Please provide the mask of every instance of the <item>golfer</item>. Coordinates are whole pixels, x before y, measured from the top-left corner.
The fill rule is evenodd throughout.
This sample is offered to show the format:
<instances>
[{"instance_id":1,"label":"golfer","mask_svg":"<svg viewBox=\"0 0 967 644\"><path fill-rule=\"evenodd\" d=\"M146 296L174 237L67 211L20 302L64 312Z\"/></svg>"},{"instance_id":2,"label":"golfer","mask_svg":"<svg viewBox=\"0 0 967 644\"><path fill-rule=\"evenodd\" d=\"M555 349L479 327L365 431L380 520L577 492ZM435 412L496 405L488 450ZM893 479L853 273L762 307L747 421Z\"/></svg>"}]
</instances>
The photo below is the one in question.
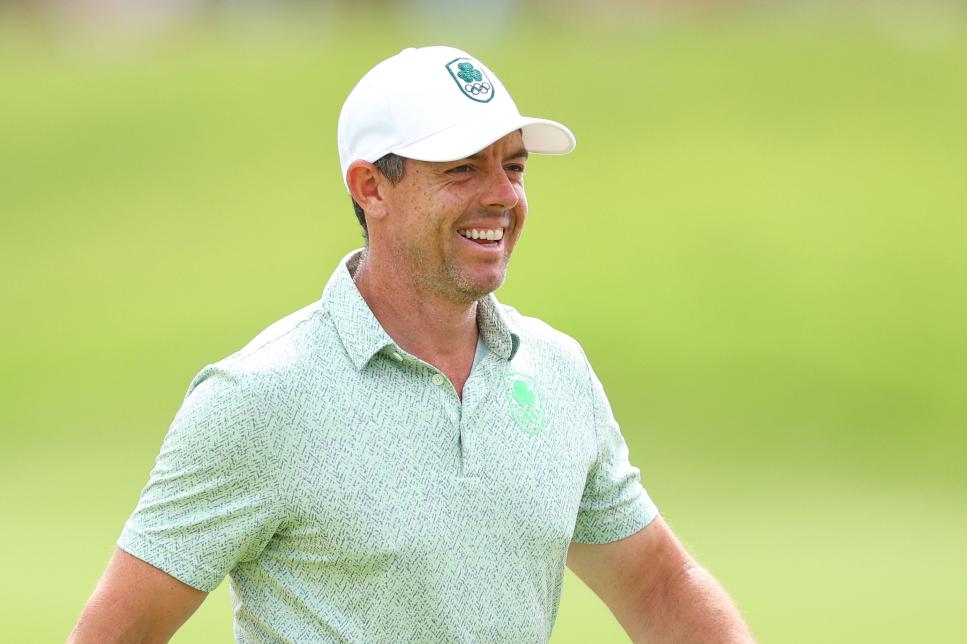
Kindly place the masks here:
<instances>
[{"instance_id":1,"label":"golfer","mask_svg":"<svg viewBox=\"0 0 967 644\"><path fill-rule=\"evenodd\" d=\"M525 173L530 153L565 154L575 146L571 131L554 121L523 117L494 73L470 54L446 46L405 50L370 69L348 96L338 122L341 173L366 239L365 248L349 253L337 266L320 300L276 322L240 351L203 369L194 379L165 439L139 503L124 527L115 553L71 636L71 642L165 642L227 575L230 579L237 642L547 642L554 626L566 564L600 596L635 642L752 642L749 632L724 590L679 544L641 484L600 383L576 341L494 299L526 222Z\"/></svg>"}]
</instances>

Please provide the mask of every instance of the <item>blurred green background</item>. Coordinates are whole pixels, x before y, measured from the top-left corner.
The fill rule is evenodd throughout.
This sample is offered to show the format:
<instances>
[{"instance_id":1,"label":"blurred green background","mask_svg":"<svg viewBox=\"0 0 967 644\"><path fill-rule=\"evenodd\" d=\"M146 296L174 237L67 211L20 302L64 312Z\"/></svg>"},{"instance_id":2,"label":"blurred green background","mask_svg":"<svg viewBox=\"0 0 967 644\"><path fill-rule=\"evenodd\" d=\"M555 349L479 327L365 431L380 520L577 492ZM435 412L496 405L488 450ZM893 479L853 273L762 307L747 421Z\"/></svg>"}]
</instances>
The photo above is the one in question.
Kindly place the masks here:
<instances>
[{"instance_id":1,"label":"blurred green background","mask_svg":"<svg viewBox=\"0 0 967 644\"><path fill-rule=\"evenodd\" d=\"M339 258L362 241L338 172L334 127L342 99L372 64L410 45L448 43L468 49L500 75L524 113L558 119L575 131L579 147L570 157L531 159L527 183L531 216L500 298L580 339L604 383L646 486L688 548L727 586L761 642L951 642L967 633L967 474L964 467L967 412L967 259L967 15L955 4L831 4L649 3L639 8L611 1L592 11L579 3L477 6L428 19L431 3L344 10L332 3L311 11L210 11L162 24L81 11L46 13L0 3L0 238L2 363L0 367L0 483L4 525L0 562L9 582L0 589L4 641L55 641L65 639L109 558L191 377L203 366L236 350L271 322L317 298ZM569 573L553 642L626 642L606 608ZM176 636L175 643L231 641L231 611L224 583Z\"/></svg>"}]
</instances>

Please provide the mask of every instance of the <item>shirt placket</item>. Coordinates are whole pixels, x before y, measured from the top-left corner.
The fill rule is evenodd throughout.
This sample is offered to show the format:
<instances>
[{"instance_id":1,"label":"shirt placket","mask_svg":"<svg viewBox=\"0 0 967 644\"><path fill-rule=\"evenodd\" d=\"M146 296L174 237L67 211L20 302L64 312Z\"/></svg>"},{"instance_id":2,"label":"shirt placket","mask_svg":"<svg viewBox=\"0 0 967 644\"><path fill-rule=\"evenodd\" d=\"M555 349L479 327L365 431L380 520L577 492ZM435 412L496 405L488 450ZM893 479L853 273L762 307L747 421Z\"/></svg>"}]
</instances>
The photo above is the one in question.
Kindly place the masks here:
<instances>
[{"instance_id":1,"label":"shirt placket","mask_svg":"<svg viewBox=\"0 0 967 644\"><path fill-rule=\"evenodd\" d=\"M489 368L490 355L485 356L472 370L464 388L462 402L448 377L433 366L403 351L397 347L391 347L388 352L391 358L405 368L413 369L427 386L431 387L438 392L438 399L445 408L450 427L456 429L459 439L460 466L461 478L480 478L480 466L476 442L478 438L471 423L472 411L486 391L482 385L486 380L485 374Z\"/></svg>"},{"instance_id":2,"label":"shirt placket","mask_svg":"<svg viewBox=\"0 0 967 644\"><path fill-rule=\"evenodd\" d=\"M481 432L486 430L486 424L474 423L475 412L479 405L485 398L488 392L487 383L491 381L488 375L492 372L494 355L487 353L479 363L474 366L469 377L464 386L461 406L460 425L462 464L462 477L475 479L480 477L482 469L485 465L480 457L481 453L481 441L487 439Z\"/></svg>"}]
</instances>

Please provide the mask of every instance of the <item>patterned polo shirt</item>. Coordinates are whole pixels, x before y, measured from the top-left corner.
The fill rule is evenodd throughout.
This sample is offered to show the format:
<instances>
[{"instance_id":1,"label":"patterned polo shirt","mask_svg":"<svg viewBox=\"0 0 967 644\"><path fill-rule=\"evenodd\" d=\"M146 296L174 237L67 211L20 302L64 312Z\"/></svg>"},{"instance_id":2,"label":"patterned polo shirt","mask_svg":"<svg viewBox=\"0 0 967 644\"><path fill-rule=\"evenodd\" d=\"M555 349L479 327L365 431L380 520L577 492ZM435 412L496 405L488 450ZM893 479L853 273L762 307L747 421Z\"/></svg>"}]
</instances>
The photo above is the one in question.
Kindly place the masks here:
<instances>
[{"instance_id":1,"label":"patterned polo shirt","mask_svg":"<svg viewBox=\"0 0 967 644\"><path fill-rule=\"evenodd\" d=\"M119 548L196 588L211 592L227 574L233 603L235 638L241 642L547 642L556 618L569 542L603 543L625 538L647 525L658 512L641 485L602 388L577 342L538 320L523 316L489 295L478 303L477 322L483 344L460 399L445 374L398 347L370 311L351 278L361 256L356 251L342 260L319 300L270 326L239 352L205 368L195 377L167 435L139 502L118 540Z\"/></svg>"}]
</instances>

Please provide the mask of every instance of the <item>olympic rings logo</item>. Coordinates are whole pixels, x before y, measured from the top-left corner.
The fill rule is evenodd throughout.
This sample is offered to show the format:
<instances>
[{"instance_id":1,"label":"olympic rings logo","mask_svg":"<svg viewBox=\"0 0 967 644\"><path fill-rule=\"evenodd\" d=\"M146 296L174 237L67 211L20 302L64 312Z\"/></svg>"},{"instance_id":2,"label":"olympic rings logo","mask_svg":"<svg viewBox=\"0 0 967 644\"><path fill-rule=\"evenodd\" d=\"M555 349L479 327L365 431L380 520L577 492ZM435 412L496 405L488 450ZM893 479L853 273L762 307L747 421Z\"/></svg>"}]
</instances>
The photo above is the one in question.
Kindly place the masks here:
<instances>
[{"instance_id":1,"label":"olympic rings logo","mask_svg":"<svg viewBox=\"0 0 967 644\"><path fill-rule=\"evenodd\" d=\"M476 82L472 84L465 84L464 87L467 92L476 95L486 95L491 91L491 87L488 83L484 82Z\"/></svg>"}]
</instances>

